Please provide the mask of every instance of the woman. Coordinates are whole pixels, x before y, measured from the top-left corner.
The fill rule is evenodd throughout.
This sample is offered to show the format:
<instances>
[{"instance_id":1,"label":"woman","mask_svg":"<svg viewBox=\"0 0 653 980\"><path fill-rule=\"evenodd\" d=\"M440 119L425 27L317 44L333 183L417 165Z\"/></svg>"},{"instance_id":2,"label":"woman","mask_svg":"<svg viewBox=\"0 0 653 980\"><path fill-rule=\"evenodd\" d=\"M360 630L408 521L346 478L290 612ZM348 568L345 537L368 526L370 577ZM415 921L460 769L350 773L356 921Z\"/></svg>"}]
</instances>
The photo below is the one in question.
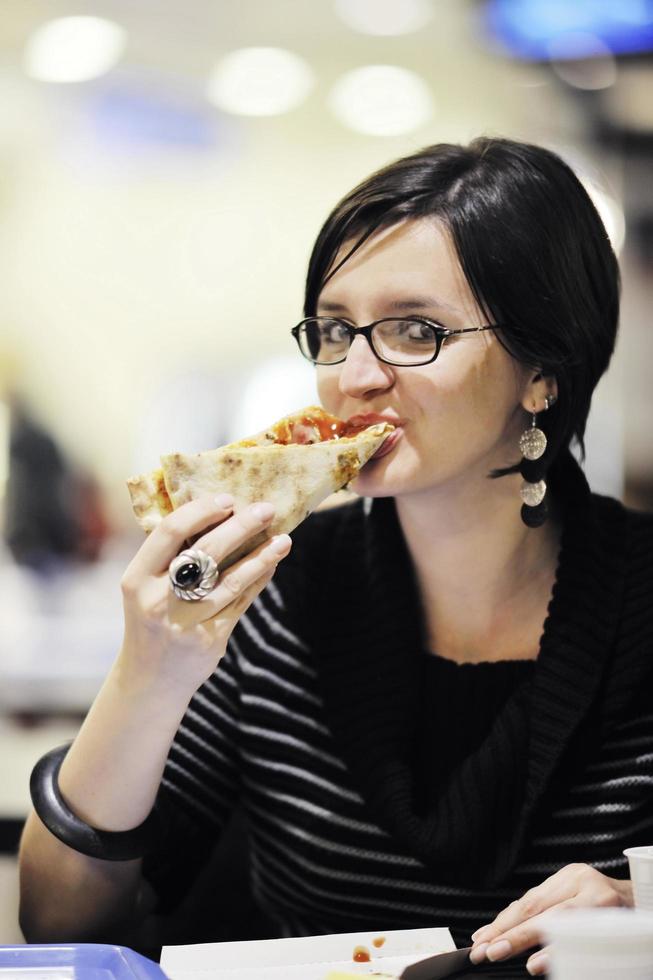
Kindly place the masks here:
<instances>
[{"instance_id":1,"label":"woman","mask_svg":"<svg viewBox=\"0 0 653 980\"><path fill-rule=\"evenodd\" d=\"M389 419L397 431L354 483L360 501L313 515L293 537L280 536L246 556L201 602L181 602L170 593L166 568L189 537L217 561L271 520L271 508L263 502L234 517L227 497L195 500L176 511L145 542L124 575L125 639L118 658L61 769L59 783L68 806L83 821L114 833L144 822L156 801L157 831L110 863L61 844L32 813L22 842L22 920L28 939L77 939L113 935L153 904L171 904L196 876L238 798L249 817L254 893L286 934L449 925L460 944L474 934L474 963L528 953L530 973L543 973L547 957L536 950L541 912L562 905L633 904L622 849L653 837L653 716L647 703L652 663L653 522L591 493L568 448L574 438L581 447L591 394L613 351L618 315L618 267L599 217L579 181L557 156L541 148L500 139L480 139L467 146L436 145L395 163L366 180L334 209L317 240L309 266L304 321L293 331L303 353L316 363L320 397L327 410L368 423Z\"/></svg>"}]
</instances>

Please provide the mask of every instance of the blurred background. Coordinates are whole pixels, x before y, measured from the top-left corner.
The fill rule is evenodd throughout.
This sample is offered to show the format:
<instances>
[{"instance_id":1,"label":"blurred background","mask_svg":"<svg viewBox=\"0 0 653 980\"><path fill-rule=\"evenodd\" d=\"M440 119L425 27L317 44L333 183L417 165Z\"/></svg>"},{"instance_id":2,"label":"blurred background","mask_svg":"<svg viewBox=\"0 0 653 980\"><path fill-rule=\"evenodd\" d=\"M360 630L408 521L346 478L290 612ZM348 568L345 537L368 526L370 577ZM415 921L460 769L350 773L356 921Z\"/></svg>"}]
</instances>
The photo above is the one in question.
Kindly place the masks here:
<instances>
[{"instance_id":1,"label":"blurred background","mask_svg":"<svg viewBox=\"0 0 653 980\"><path fill-rule=\"evenodd\" d=\"M653 6L649 0L223 0L5 0L0 7L0 497L3 517L0 559L0 942L20 941L15 912L15 847L28 804L28 772L40 753L73 735L120 643L119 575L141 539L130 513L125 477L155 466L161 452L198 451L256 431L277 416L315 400L312 369L301 361L288 331L300 317L306 260L318 227L336 200L373 169L430 142L469 140L483 133L539 142L559 152L583 177L601 212L623 268L623 316L617 355L595 398L589 429L587 469L593 486L639 507L653 507L653 337L649 313L653 297Z\"/></svg>"}]
</instances>

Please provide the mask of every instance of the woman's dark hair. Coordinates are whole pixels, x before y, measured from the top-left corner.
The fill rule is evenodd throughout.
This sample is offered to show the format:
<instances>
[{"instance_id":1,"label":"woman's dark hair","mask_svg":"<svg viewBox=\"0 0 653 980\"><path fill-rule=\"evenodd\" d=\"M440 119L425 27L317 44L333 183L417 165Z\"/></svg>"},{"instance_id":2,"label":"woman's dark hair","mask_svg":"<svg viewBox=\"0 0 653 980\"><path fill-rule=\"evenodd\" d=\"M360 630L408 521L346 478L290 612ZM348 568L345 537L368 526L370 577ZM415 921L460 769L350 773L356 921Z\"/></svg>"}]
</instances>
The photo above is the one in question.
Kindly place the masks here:
<instances>
[{"instance_id":1,"label":"woman's dark hair","mask_svg":"<svg viewBox=\"0 0 653 980\"><path fill-rule=\"evenodd\" d=\"M339 203L322 226L310 259L305 291L305 316L314 315L320 291L331 276L374 232L407 219L437 218L449 230L463 271L484 317L502 325L496 336L519 362L557 379L558 400L550 410L537 418L549 441L547 465L575 438L583 453L586 422L594 388L607 367L614 347L618 321L620 282L618 265L604 226L591 199L572 169L556 154L542 147L498 138L479 138L467 145L437 144L390 164L365 180ZM333 265L344 243L353 243L343 259Z\"/></svg>"}]
</instances>

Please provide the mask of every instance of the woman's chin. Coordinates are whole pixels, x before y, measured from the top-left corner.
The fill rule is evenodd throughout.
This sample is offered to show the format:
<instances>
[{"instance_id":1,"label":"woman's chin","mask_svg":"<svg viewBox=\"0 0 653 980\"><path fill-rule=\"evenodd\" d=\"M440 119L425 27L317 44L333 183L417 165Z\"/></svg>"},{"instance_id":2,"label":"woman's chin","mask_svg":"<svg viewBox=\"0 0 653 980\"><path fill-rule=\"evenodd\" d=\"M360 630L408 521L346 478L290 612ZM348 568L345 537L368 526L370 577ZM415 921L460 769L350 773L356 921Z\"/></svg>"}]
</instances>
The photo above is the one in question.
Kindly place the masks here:
<instances>
[{"instance_id":1,"label":"woman's chin","mask_svg":"<svg viewBox=\"0 0 653 980\"><path fill-rule=\"evenodd\" d=\"M381 497L394 496L409 489L404 468L397 466L397 456L393 453L375 460L371 460L363 466L357 478L350 484L350 488L359 496L370 497Z\"/></svg>"}]
</instances>

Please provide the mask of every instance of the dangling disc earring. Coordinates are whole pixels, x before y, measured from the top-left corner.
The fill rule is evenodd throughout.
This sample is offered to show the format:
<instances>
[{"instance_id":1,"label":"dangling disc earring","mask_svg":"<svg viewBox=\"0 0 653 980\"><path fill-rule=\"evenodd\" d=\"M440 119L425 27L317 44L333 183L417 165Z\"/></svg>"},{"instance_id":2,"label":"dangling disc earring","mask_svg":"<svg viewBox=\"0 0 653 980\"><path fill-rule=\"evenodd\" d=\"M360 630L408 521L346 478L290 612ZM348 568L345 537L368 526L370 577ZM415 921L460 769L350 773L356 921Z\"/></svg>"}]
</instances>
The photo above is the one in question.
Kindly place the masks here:
<instances>
[{"instance_id":1,"label":"dangling disc earring","mask_svg":"<svg viewBox=\"0 0 653 980\"><path fill-rule=\"evenodd\" d=\"M543 456L546 449L547 443L546 435L541 429L537 427L537 414L533 411L532 416L531 426L525 430L520 438L519 443L520 450L523 456L529 460L538 460Z\"/></svg>"},{"instance_id":2,"label":"dangling disc earring","mask_svg":"<svg viewBox=\"0 0 653 980\"><path fill-rule=\"evenodd\" d=\"M521 518L528 527L539 527L545 522L548 512L545 499L547 490L546 482L543 478L535 481L524 479L520 488L520 496L523 502L521 510ZM546 435L537 425L537 415L534 410L530 427L524 431L519 441L519 447L523 457L522 466L522 473L526 459L530 462L540 460L546 451L547 443ZM550 407L554 400L552 396L547 396L545 401L546 409ZM527 468L531 471L539 468Z\"/></svg>"}]
</instances>

